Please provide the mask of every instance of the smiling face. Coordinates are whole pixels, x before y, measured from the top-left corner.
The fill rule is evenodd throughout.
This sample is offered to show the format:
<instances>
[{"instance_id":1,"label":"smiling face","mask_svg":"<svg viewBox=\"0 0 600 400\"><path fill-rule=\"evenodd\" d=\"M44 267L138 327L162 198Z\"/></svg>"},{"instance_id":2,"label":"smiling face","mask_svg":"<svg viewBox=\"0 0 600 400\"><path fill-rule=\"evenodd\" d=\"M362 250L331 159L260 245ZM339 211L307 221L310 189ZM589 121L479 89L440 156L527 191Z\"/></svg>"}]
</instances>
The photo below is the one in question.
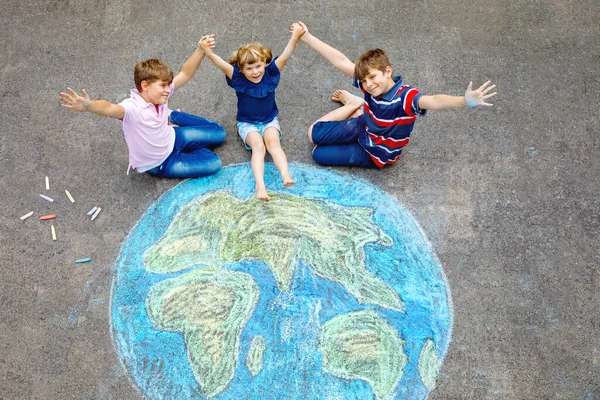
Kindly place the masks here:
<instances>
[{"instance_id":1,"label":"smiling face","mask_svg":"<svg viewBox=\"0 0 600 400\"><path fill-rule=\"evenodd\" d=\"M266 64L262 61L246 64L242 67L241 71L244 76L251 82L257 84L255 83L260 83L264 75Z\"/></svg>"},{"instance_id":2,"label":"smiling face","mask_svg":"<svg viewBox=\"0 0 600 400\"><path fill-rule=\"evenodd\" d=\"M394 82L392 78L392 68L389 66L387 66L384 72L374 68L369 68L368 74L360 81L362 88L370 94L375 97L380 96L390 90L394 86Z\"/></svg>"},{"instance_id":3,"label":"smiling face","mask_svg":"<svg viewBox=\"0 0 600 400\"><path fill-rule=\"evenodd\" d=\"M160 80L156 80L148 84L148 81L142 81L141 84L142 91L140 91L140 96L147 102L156 105L166 104L170 93L170 84L168 81Z\"/></svg>"}]
</instances>

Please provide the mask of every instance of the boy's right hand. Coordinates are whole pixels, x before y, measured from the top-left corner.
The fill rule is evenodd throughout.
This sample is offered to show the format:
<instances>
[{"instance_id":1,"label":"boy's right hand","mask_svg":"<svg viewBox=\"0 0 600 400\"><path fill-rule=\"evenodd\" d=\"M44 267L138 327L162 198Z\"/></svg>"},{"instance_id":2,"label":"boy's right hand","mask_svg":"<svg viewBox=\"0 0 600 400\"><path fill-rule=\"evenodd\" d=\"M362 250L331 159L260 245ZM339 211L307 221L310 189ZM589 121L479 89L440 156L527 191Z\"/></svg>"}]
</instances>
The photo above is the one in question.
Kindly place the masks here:
<instances>
[{"instance_id":1,"label":"boy's right hand","mask_svg":"<svg viewBox=\"0 0 600 400\"><path fill-rule=\"evenodd\" d=\"M61 104L61 107L71 109L77 111L88 111L91 104L91 101L89 96L85 90L82 90L82 96L78 95L75 91L68 87L67 90L69 93L60 92L59 99L66 104Z\"/></svg>"},{"instance_id":2,"label":"boy's right hand","mask_svg":"<svg viewBox=\"0 0 600 400\"><path fill-rule=\"evenodd\" d=\"M215 38L215 34L209 34L211 35L206 35L202 36L199 45L204 52L207 53L211 53L213 48L215 47L216 42Z\"/></svg>"}]
</instances>

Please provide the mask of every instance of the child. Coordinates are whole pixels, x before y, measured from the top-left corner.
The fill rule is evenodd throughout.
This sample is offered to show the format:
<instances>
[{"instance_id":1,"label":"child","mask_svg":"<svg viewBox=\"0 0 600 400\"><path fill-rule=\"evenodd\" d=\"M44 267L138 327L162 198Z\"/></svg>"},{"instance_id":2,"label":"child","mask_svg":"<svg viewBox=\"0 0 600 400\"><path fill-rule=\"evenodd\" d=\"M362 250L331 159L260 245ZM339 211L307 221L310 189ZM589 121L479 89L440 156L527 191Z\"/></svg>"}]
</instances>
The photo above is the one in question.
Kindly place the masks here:
<instances>
[{"instance_id":1,"label":"child","mask_svg":"<svg viewBox=\"0 0 600 400\"><path fill-rule=\"evenodd\" d=\"M201 42L201 46L209 59L225 73L228 85L235 89L238 100L237 122L238 132L248 150L252 150L251 165L256 187L256 195L260 200L270 201L264 181L264 168L265 146L281 175L285 187L291 186L295 183L290 174L286 155L281 147L280 140L282 136L280 127L277 117L278 111L275 99L275 91L280 79L280 72L294 51L299 37L302 35L302 29L297 23L291 26L291 37L282 54L278 57L272 58L271 50L255 43L247 44L233 53L228 63L212 51L215 43L215 35L205 36Z\"/></svg>"},{"instance_id":2,"label":"child","mask_svg":"<svg viewBox=\"0 0 600 400\"><path fill-rule=\"evenodd\" d=\"M309 140L315 144L312 155L316 162L323 165L335 165L383 168L386 165L395 163L399 158L403 148L408 142L417 115L424 115L428 109L434 110L454 108L472 108L480 105L492 106L484 101L495 95L495 92L488 94L496 85L489 86L490 80L473 92L471 82L463 96L452 96L441 94L430 96L423 95L409 85L404 85L400 76L392 76L392 68L385 52L380 49L370 50L363 54L355 65L342 53L310 34L304 23L298 22L302 27L304 32L300 39L315 50L335 67L354 79L354 86L362 89L364 100L340 89L333 93L332 100L341 103L342 107L330 112L316 121L309 127L308 134Z\"/></svg>"},{"instance_id":3,"label":"child","mask_svg":"<svg viewBox=\"0 0 600 400\"><path fill-rule=\"evenodd\" d=\"M122 121L124 135L129 151L129 165L127 174L132 167L140 173L147 172L152 175L167 178L182 178L206 176L216 173L221 167L221 159L208 148L225 142L226 133L223 127L216 123L201 117L168 109L167 102L172 93L192 78L200 65L205 53L199 46L184 64L180 72L174 76L172 70L164 63L157 59L151 59L135 64L134 77L136 89L132 89L130 97L117 105L104 100L91 100L85 90L79 96L72 88L67 88L68 93L61 92L59 97L64 103L62 107L78 111L86 111L96 114L116 118Z\"/></svg>"}]
</instances>

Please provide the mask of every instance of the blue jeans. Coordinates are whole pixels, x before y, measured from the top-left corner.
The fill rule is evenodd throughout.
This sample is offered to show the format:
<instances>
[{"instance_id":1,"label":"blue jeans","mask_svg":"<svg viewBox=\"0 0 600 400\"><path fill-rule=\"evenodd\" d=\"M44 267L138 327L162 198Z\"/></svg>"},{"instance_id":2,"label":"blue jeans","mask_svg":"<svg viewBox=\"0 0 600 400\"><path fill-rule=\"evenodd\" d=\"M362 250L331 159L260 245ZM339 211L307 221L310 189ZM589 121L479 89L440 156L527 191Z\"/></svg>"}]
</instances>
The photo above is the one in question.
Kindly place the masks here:
<instances>
[{"instance_id":1,"label":"blue jeans","mask_svg":"<svg viewBox=\"0 0 600 400\"><path fill-rule=\"evenodd\" d=\"M170 121L180 126L174 127L175 133L175 144L172 152L164 162L159 166L147 171L152 175L165 178L189 178L207 176L218 172L222 165L220 157L207 148L216 146L223 143L226 137L226 130L217 123L201 117L174 110L170 113Z\"/></svg>"},{"instance_id":2,"label":"blue jeans","mask_svg":"<svg viewBox=\"0 0 600 400\"><path fill-rule=\"evenodd\" d=\"M361 116L347 120L335 121L321 121L316 123L313 127L311 138L315 146L312 153L313 158L318 164L330 166L353 166L371 168L378 168L367 152L362 147L359 143L359 136L364 130L364 122L362 114Z\"/></svg>"}]
</instances>

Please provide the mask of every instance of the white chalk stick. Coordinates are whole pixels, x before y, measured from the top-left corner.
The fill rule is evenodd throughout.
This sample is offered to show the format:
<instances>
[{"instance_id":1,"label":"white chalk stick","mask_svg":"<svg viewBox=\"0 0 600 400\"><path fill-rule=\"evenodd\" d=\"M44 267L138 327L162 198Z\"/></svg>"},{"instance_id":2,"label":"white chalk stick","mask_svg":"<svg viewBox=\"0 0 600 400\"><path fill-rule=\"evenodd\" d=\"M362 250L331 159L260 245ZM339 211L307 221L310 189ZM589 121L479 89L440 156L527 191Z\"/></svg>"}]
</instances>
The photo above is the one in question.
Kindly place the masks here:
<instances>
[{"instance_id":1,"label":"white chalk stick","mask_svg":"<svg viewBox=\"0 0 600 400\"><path fill-rule=\"evenodd\" d=\"M101 209L99 206L93 215L92 215L91 219L92 221L97 217L101 210Z\"/></svg>"},{"instance_id":2,"label":"white chalk stick","mask_svg":"<svg viewBox=\"0 0 600 400\"><path fill-rule=\"evenodd\" d=\"M75 201L72 196L68 190L65 190L65 193L68 198L71 202L72 203L76 202Z\"/></svg>"},{"instance_id":3,"label":"white chalk stick","mask_svg":"<svg viewBox=\"0 0 600 400\"><path fill-rule=\"evenodd\" d=\"M21 220L24 220L28 218L34 214L34 212L32 211L20 217Z\"/></svg>"},{"instance_id":4,"label":"white chalk stick","mask_svg":"<svg viewBox=\"0 0 600 400\"><path fill-rule=\"evenodd\" d=\"M56 233L54 225L51 225L52 240L55 241L56 241Z\"/></svg>"},{"instance_id":5,"label":"white chalk stick","mask_svg":"<svg viewBox=\"0 0 600 400\"><path fill-rule=\"evenodd\" d=\"M94 214L97 209L97 207L93 207L87 214L87 216L90 216Z\"/></svg>"},{"instance_id":6,"label":"white chalk stick","mask_svg":"<svg viewBox=\"0 0 600 400\"><path fill-rule=\"evenodd\" d=\"M42 194L40 194L40 196L41 198L50 202L54 202L54 199L50 197L46 196Z\"/></svg>"},{"instance_id":7,"label":"white chalk stick","mask_svg":"<svg viewBox=\"0 0 600 400\"><path fill-rule=\"evenodd\" d=\"M47 190L51 189L49 187L49 179L46 175L45 180L46 191Z\"/></svg>"}]
</instances>

